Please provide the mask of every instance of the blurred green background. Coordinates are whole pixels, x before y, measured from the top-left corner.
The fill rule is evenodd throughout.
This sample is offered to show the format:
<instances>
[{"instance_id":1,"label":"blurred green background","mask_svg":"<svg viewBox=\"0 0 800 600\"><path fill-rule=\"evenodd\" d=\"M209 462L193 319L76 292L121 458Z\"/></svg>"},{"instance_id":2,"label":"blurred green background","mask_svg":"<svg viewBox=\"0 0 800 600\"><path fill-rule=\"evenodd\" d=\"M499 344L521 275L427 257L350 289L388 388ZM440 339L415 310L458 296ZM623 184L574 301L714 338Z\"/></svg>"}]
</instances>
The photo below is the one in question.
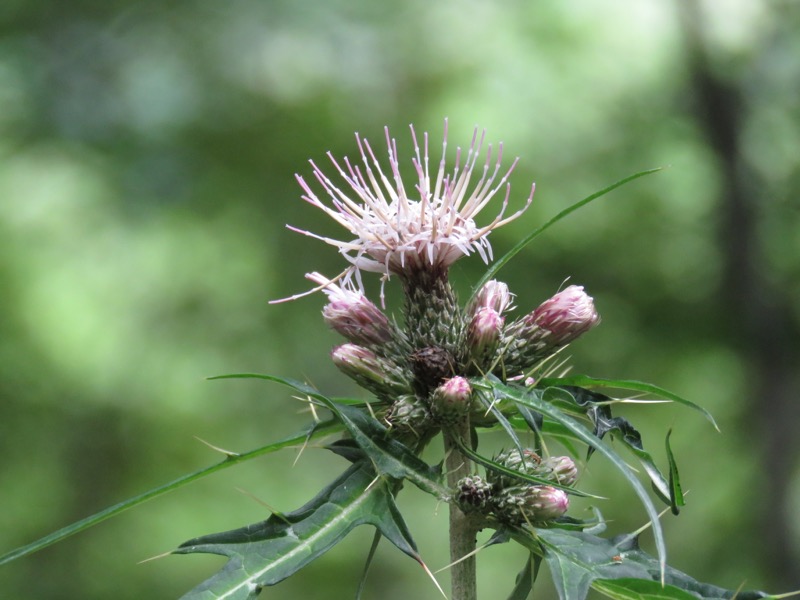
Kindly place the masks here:
<instances>
[{"instance_id":1,"label":"blurred green background","mask_svg":"<svg viewBox=\"0 0 800 600\"><path fill-rule=\"evenodd\" d=\"M535 179L538 192L526 216L491 236L496 256L567 205L635 171L662 165L665 170L624 187L548 231L501 273L525 312L553 294L567 277L593 294L604 324L570 348L576 372L655 382L709 408L721 424L721 435L694 413L668 406L623 410L641 429L648 446L664 464L663 437L668 427L689 497L681 517L663 517L672 564L705 581L777 592L800 588L800 464L797 459L800 265L800 5L796 1L586 0L535 1L203 0L4 1L0 9L0 550L4 552L108 506L220 459L195 437L238 452L269 443L301 428L309 417L285 389L253 381L205 381L212 374L255 371L306 379L330 395L361 394L331 366L327 354L337 339L320 320L321 294L280 306L266 302L307 289L304 272L339 273L344 263L332 248L285 230L285 223L336 237L342 232L302 201L293 173L311 175L307 160L355 154L354 130L382 146L383 125L389 125L410 168L409 122L439 139L444 117L450 118L450 147L467 144L476 122L521 162L513 178L512 201L521 204ZM175 598L222 566L220 557L178 556L137 564L192 537L263 520L268 510L251 496L285 512L299 506L345 465L324 450L308 449L293 467L297 451L284 451L226 471L145 505L0 570L0 598ZM320 561L262 595L272 598L350 598L356 587L372 532L362 527ZM440 598L417 565L387 545L379 549L365 598ZM446 509L412 488L401 496L423 556L433 569L446 565ZM596 457L583 484L612 498L601 506L616 532L633 530L646 520L631 491ZM488 549L479 559L482 598L504 598L525 558L519 548ZM483 272L479 258L458 262L452 276L465 291Z\"/></svg>"}]
</instances>

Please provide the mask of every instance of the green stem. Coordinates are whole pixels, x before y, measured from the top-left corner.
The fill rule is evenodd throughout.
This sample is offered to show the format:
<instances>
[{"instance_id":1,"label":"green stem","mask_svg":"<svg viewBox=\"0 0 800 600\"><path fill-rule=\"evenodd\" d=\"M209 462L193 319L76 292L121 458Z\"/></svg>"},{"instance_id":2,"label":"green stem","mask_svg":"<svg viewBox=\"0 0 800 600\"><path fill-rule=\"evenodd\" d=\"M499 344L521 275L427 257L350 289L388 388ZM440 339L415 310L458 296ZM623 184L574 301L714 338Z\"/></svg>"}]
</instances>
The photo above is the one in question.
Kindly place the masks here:
<instances>
[{"instance_id":1,"label":"green stem","mask_svg":"<svg viewBox=\"0 0 800 600\"><path fill-rule=\"evenodd\" d=\"M474 554L461 561L461 558L474 552L476 548L476 537L478 526L476 520L463 513L452 501L449 508L450 559L453 564L451 568L451 582L452 600L477 600L476 560ZM470 434L469 421L444 432L444 442L446 457L445 462L448 486L451 490L455 489L459 480L471 474L470 462L460 451L456 442L455 436L469 444Z\"/></svg>"}]
</instances>

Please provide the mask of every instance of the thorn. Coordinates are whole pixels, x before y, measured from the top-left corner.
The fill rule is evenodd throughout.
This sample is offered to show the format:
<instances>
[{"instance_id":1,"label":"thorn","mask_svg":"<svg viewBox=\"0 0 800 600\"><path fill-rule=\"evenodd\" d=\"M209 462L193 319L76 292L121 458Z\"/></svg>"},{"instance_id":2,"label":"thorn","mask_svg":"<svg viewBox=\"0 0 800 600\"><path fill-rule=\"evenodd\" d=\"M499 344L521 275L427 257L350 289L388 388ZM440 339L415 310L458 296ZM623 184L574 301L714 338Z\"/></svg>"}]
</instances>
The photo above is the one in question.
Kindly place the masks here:
<instances>
[{"instance_id":1,"label":"thorn","mask_svg":"<svg viewBox=\"0 0 800 600\"><path fill-rule=\"evenodd\" d=\"M281 520L288 525L292 524L289 520L285 518L283 514L267 503L256 496L252 493L239 487L235 487L234 489L239 492L253 500L266 508L275 516Z\"/></svg>"},{"instance_id":2,"label":"thorn","mask_svg":"<svg viewBox=\"0 0 800 600\"><path fill-rule=\"evenodd\" d=\"M143 564L154 560L163 558L171 555L173 551L170 551L151 557L142 560L135 564Z\"/></svg>"},{"instance_id":3,"label":"thorn","mask_svg":"<svg viewBox=\"0 0 800 600\"><path fill-rule=\"evenodd\" d=\"M232 451L226 450L220 447L218 447L208 442L197 436L192 436L197 440L203 444L214 450L223 454L228 458L236 458L240 456L240 454Z\"/></svg>"},{"instance_id":4,"label":"thorn","mask_svg":"<svg viewBox=\"0 0 800 600\"><path fill-rule=\"evenodd\" d=\"M433 582L435 586L444 598L447 599L447 596L437 580L436 580L435 576L421 558L417 557L418 562Z\"/></svg>"},{"instance_id":5,"label":"thorn","mask_svg":"<svg viewBox=\"0 0 800 600\"><path fill-rule=\"evenodd\" d=\"M436 574L448 569L461 562L475 555L489 546L490 545L489 541L455 561L449 564L442 567L433 573Z\"/></svg>"}]
</instances>

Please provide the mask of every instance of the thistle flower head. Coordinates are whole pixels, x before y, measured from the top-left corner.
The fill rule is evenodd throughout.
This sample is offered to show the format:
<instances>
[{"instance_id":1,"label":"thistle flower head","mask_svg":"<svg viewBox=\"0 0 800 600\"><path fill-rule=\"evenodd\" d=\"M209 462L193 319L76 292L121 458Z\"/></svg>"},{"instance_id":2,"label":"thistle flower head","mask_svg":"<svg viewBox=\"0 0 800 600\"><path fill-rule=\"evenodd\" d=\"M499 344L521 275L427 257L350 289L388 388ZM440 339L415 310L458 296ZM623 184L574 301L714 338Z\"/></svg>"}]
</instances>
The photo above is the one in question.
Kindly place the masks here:
<instances>
[{"instance_id":1,"label":"thistle flower head","mask_svg":"<svg viewBox=\"0 0 800 600\"><path fill-rule=\"evenodd\" d=\"M388 169L380 164L369 142L356 134L361 161L339 160L329 153L333 167L346 185L341 189L312 160L313 174L328 196L328 203L322 201L300 175L297 179L304 191L303 199L323 211L351 233L352 239L337 240L290 227L294 230L335 246L352 265L344 273L359 277L361 271L382 273L386 279L392 274L405 275L424 270L442 272L461 257L476 252L487 262L491 259L491 249L487 237L491 231L518 217L532 201L533 189L524 208L505 218L510 190L507 181L517 161L501 176L502 143L494 157L489 144L482 167L479 163L483 151L485 134L476 128L465 156L458 147L454 167L448 172L445 159L447 143L447 120L445 130L438 170L431 173L427 132L422 135L422 150L415 131L411 125L414 154L411 160L417 176L412 187L407 187L400 174L400 162L396 142L385 128L388 153ZM487 225L477 226L475 219L498 192L506 188L500 212Z\"/></svg>"}]
</instances>

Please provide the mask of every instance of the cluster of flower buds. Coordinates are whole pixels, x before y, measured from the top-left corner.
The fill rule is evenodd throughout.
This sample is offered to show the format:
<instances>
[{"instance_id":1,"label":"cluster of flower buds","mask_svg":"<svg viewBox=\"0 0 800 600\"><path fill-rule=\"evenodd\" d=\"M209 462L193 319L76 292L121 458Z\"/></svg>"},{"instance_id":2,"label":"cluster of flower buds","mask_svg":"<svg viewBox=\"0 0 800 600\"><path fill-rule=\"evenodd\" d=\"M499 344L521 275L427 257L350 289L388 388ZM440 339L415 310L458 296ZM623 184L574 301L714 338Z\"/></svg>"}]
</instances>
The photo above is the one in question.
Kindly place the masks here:
<instances>
[{"instance_id":1,"label":"cluster of flower buds","mask_svg":"<svg viewBox=\"0 0 800 600\"><path fill-rule=\"evenodd\" d=\"M572 486L577 479L577 469L573 460L567 456L553 456L542 458L530 449L521 450L515 448L510 450L502 452L495 456L494 461L508 469L527 475L554 482L564 486ZM492 471L487 475L487 479L501 489L515 486L521 483L520 478Z\"/></svg>"},{"instance_id":2,"label":"cluster of flower buds","mask_svg":"<svg viewBox=\"0 0 800 600\"><path fill-rule=\"evenodd\" d=\"M565 491L550 485L531 484L509 475L489 472L486 479L493 483L497 492L494 498L494 509L499 518L512 522L540 522L554 519L566 513L569 505L569 498ZM577 469L573 460L566 456L547 457L543 459L530 450L513 449L496 455L494 461L504 467L522 474L542 479L563 486L572 486L577 478Z\"/></svg>"},{"instance_id":3,"label":"cluster of flower buds","mask_svg":"<svg viewBox=\"0 0 800 600\"><path fill-rule=\"evenodd\" d=\"M569 506L569 498L565 491L553 485L529 483L523 478L487 469L486 479L471 477L461 481L455 495L456 502L464 511L482 509L490 511L503 521L516 524L551 521L565 514ZM494 462L523 476L532 476L562 486L572 486L577 478L577 469L573 460L566 456L541 457L531 450L512 449L501 453L494 457Z\"/></svg>"}]
</instances>

